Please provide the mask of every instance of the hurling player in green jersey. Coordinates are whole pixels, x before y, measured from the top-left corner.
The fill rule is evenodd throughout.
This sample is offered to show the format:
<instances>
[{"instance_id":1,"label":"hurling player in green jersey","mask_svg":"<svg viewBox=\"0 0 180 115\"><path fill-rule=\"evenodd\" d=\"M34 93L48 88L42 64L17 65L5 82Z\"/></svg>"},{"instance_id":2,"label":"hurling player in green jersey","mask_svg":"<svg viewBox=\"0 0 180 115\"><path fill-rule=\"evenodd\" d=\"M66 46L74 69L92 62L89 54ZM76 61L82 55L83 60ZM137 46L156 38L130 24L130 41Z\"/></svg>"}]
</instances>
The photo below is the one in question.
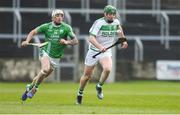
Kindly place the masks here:
<instances>
[{"instance_id":1,"label":"hurling player in green jersey","mask_svg":"<svg viewBox=\"0 0 180 115\"><path fill-rule=\"evenodd\" d=\"M111 49L105 49L108 47L113 44L116 39L118 38L119 41L121 41L121 47L123 48L127 48L128 46L128 44L123 32L122 28L121 28L119 20L116 17L116 12L117 12L116 8L110 5L107 5L104 9L104 17L101 18L96 20L92 26L89 31L90 35L89 39L88 39L90 44L89 45L89 49L86 56L85 61L85 65L84 72L80 80L80 84L79 89L77 94L77 98L76 102L77 104L81 104L82 103L83 93L85 87L87 83L91 77L94 69L97 63L100 63L103 69L100 77L99 81L96 86L97 94L98 99L103 99L103 94L102 87L104 83L108 77L110 73L112 66L112 60L111 55L112 57L112 53ZM99 52L104 52L94 58L93 59L93 55L97 54Z\"/></svg>"},{"instance_id":2,"label":"hurling player in green jersey","mask_svg":"<svg viewBox=\"0 0 180 115\"><path fill-rule=\"evenodd\" d=\"M27 85L26 88L26 89L22 96L22 100L24 101L28 98L32 98L36 92L38 88L38 87L43 80L44 78L48 77L55 67L59 66L59 62L61 57L63 56L65 47L68 45L74 45L78 44L78 41L75 35L72 30L71 26L63 22L64 16L64 14L62 10L56 9L52 11L52 22L46 23L39 26L32 30L28 35L25 41L22 42L22 46L27 46L33 37L35 35L39 33L44 34L45 38L45 42L47 42L47 44L41 48L40 54L41 70L33 80L32 83Z\"/></svg>"}]
</instances>

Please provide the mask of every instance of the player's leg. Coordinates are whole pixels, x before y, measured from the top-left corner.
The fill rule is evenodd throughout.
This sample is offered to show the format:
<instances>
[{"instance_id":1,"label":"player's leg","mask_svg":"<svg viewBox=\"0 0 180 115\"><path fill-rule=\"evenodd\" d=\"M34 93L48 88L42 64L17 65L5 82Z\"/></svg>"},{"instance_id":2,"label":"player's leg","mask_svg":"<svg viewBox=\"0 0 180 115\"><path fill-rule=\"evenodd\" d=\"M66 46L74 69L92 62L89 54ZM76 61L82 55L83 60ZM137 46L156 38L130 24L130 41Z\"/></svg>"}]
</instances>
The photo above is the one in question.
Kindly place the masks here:
<instances>
[{"instance_id":1,"label":"player's leg","mask_svg":"<svg viewBox=\"0 0 180 115\"><path fill-rule=\"evenodd\" d=\"M92 50L88 50L85 60L85 63L84 72L80 79L80 84L77 96L77 100L76 102L77 104L81 104L82 100L83 94L84 89L87 83L90 79L93 72L94 68L98 61L98 59L96 58L92 58L93 55L97 53L98 52L96 52Z\"/></svg>"},{"instance_id":2,"label":"player's leg","mask_svg":"<svg viewBox=\"0 0 180 115\"><path fill-rule=\"evenodd\" d=\"M46 65L49 65L46 63L49 63L45 60L48 60L44 57L42 57L41 62L41 70L34 78L31 84L27 84L26 87L26 89L24 93L23 94L21 99L23 100L21 101L24 101L28 98L26 97L32 98L37 90L39 85L47 74L47 73L44 72L45 69L44 69Z\"/></svg>"},{"instance_id":3,"label":"player's leg","mask_svg":"<svg viewBox=\"0 0 180 115\"><path fill-rule=\"evenodd\" d=\"M30 98L32 98L36 92L39 86L44 79L45 78L50 74L53 70L51 66L50 61L48 56L43 56L41 59L41 68L42 66L41 70L35 78L34 78L32 83L31 84L32 89L27 93L27 96Z\"/></svg>"},{"instance_id":4,"label":"player's leg","mask_svg":"<svg viewBox=\"0 0 180 115\"><path fill-rule=\"evenodd\" d=\"M34 86L39 77L40 76L42 75L38 75L42 73L39 72L37 76L35 77L34 78L31 84L31 86ZM48 72L46 72L48 73L44 75L44 78L48 77L52 72L54 69L51 65L50 71Z\"/></svg>"},{"instance_id":5,"label":"player's leg","mask_svg":"<svg viewBox=\"0 0 180 115\"><path fill-rule=\"evenodd\" d=\"M36 80L35 81L35 85L37 85L38 86L44 79L45 78L53 71L50 61L49 57L47 56L43 56L41 59L41 66L42 66L41 70L37 76Z\"/></svg>"},{"instance_id":6,"label":"player's leg","mask_svg":"<svg viewBox=\"0 0 180 115\"><path fill-rule=\"evenodd\" d=\"M100 99L103 99L103 96L102 87L104 83L108 77L110 73L112 66L112 58L109 56L105 57L104 57L100 59L100 63L103 69L103 71L102 71L100 79L96 86L97 93L97 97Z\"/></svg>"},{"instance_id":7,"label":"player's leg","mask_svg":"<svg viewBox=\"0 0 180 115\"><path fill-rule=\"evenodd\" d=\"M80 84L77 96L77 100L76 104L81 104L82 102L83 92L85 87L87 83L91 78L92 73L94 69L94 66L89 66L85 65L84 72L85 73L81 76L80 80Z\"/></svg>"}]
</instances>

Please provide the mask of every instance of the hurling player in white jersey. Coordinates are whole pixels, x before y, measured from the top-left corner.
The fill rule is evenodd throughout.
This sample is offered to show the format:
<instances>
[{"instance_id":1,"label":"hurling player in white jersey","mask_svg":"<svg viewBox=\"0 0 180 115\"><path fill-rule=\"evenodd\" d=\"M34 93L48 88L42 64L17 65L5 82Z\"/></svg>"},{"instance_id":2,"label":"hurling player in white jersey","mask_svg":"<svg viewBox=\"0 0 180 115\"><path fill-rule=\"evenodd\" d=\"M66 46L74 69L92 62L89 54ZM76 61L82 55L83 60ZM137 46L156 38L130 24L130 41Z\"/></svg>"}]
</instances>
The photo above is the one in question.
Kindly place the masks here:
<instances>
[{"instance_id":1,"label":"hurling player in white jersey","mask_svg":"<svg viewBox=\"0 0 180 115\"><path fill-rule=\"evenodd\" d=\"M103 96L102 87L104 83L108 77L110 73L112 66L112 54L111 49L109 49L107 50L106 48L114 43L117 39L117 36L121 43L121 47L123 48L127 48L128 46L128 44L123 32L122 28L119 21L116 17L116 12L117 12L116 8L110 5L106 5L104 9L104 17L100 18L101 19L96 20L90 29L89 34L90 32L89 43L90 41L89 49L86 56L85 61L85 65L84 72L80 80L80 85L78 90L76 104L81 104L82 102L83 92L86 85L90 78L91 78L94 68L98 62L100 63L103 69L99 81L96 86L97 95L98 99L103 99ZM94 55L99 52L104 52L94 58L92 56Z\"/></svg>"}]
</instances>

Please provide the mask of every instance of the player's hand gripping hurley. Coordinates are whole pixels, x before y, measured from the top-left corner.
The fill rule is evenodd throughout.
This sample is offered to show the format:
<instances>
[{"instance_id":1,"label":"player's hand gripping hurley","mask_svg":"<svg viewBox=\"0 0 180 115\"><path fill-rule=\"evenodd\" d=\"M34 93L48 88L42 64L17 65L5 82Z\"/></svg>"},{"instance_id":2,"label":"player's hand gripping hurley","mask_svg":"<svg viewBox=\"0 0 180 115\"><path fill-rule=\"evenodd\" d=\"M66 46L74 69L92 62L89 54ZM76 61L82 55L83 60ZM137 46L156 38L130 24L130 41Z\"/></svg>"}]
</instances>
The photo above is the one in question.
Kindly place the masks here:
<instances>
[{"instance_id":1,"label":"player's hand gripping hurley","mask_svg":"<svg viewBox=\"0 0 180 115\"><path fill-rule=\"evenodd\" d=\"M35 46L36 46L40 48L46 45L47 44L49 43L47 42L43 42L45 43L29 43L26 45Z\"/></svg>"},{"instance_id":2,"label":"player's hand gripping hurley","mask_svg":"<svg viewBox=\"0 0 180 115\"><path fill-rule=\"evenodd\" d=\"M123 46L123 42L126 42L128 40L125 38L118 38L118 39L115 43L105 49L107 50L119 44L122 44ZM94 58L100 54L104 52L99 51L101 52L99 52L96 54L92 56Z\"/></svg>"}]
</instances>

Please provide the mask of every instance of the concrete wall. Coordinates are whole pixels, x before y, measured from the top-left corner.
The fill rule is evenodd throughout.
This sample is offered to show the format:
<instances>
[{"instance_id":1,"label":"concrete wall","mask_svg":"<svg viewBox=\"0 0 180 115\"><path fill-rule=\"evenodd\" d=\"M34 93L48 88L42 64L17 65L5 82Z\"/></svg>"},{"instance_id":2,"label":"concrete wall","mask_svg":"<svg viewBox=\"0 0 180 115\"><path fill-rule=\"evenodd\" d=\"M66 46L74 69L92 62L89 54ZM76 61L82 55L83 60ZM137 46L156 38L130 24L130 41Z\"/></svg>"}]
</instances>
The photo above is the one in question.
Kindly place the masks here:
<instances>
[{"instance_id":1,"label":"concrete wall","mask_svg":"<svg viewBox=\"0 0 180 115\"><path fill-rule=\"evenodd\" d=\"M24 59L0 59L0 81L32 81L32 80L37 74L40 70L40 63L38 60L28 59L22 58ZM117 66L116 71L116 81L120 81L136 79L155 79L155 64L151 62L138 63L125 61L118 61L116 65ZM102 69L100 65L99 65L95 68L91 81L98 81L101 74ZM84 66L83 62L80 62L79 67L79 76L77 76L77 81L78 83L81 76L83 73ZM55 77L55 75L53 72L45 81L49 82L54 81Z\"/></svg>"},{"instance_id":2,"label":"concrete wall","mask_svg":"<svg viewBox=\"0 0 180 115\"><path fill-rule=\"evenodd\" d=\"M31 59L0 59L0 80L3 81L26 81L33 80L31 79L35 77L34 76L38 73L40 69L40 65L39 61L38 61Z\"/></svg>"}]
</instances>

